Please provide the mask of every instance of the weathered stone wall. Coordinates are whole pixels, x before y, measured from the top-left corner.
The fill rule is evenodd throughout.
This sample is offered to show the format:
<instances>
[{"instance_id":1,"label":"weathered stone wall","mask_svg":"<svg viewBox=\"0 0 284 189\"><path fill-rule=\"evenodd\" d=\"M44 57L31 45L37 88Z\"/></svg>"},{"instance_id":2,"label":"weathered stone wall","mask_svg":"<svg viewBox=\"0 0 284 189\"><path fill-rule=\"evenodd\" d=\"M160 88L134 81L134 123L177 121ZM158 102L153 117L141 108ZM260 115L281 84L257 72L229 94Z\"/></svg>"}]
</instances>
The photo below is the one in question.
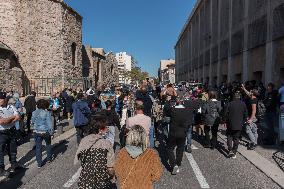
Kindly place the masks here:
<instances>
[{"instance_id":1,"label":"weathered stone wall","mask_svg":"<svg viewBox=\"0 0 284 189\"><path fill-rule=\"evenodd\" d=\"M87 47L83 47L83 63L84 77L87 77L93 80L93 83L94 87L100 88L109 87L112 85L118 85L119 83L119 78L118 63L115 57L115 56L116 55L111 52L106 54L97 52L92 48L89 46L85 46Z\"/></svg>"},{"instance_id":2,"label":"weathered stone wall","mask_svg":"<svg viewBox=\"0 0 284 189\"><path fill-rule=\"evenodd\" d=\"M119 79L118 64L114 54L111 52L107 54L106 55L106 60L104 64L102 64L102 83L100 83L104 86L111 87L109 86L113 85L117 86L119 83Z\"/></svg>"},{"instance_id":3,"label":"weathered stone wall","mask_svg":"<svg viewBox=\"0 0 284 189\"><path fill-rule=\"evenodd\" d=\"M11 52L1 49L0 50L0 86L1 90L8 91L12 91L10 90L16 91L20 94L22 94L23 90L22 89L22 74L23 74L22 70L18 67L12 67L18 63L15 62L16 60Z\"/></svg>"},{"instance_id":4,"label":"weathered stone wall","mask_svg":"<svg viewBox=\"0 0 284 189\"><path fill-rule=\"evenodd\" d=\"M82 77L82 55L81 51L82 45L82 17L61 0L0 0L0 40L9 46L18 56L18 60L25 73L29 79L40 77L61 77L62 75L70 77ZM72 65L72 49L71 47L73 43L76 44L75 65Z\"/></svg>"}]
</instances>

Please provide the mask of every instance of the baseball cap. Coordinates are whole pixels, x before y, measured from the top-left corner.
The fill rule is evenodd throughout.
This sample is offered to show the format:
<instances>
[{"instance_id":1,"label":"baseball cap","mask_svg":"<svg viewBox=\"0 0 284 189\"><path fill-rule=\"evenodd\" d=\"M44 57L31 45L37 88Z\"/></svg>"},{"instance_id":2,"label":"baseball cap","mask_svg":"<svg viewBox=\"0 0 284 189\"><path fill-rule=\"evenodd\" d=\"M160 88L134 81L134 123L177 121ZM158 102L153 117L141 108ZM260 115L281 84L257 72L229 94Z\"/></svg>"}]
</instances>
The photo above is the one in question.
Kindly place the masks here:
<instances>
[{"instance_id":1,"label":"baseball cap","mask_svg":"<svg viewBox=\"0 0 284 189\"><path fill-rule=\"evenodd\" d=\"M6 99L6 93L4 92L0 92L0 99Z\"/></svg>"}]
</instances>

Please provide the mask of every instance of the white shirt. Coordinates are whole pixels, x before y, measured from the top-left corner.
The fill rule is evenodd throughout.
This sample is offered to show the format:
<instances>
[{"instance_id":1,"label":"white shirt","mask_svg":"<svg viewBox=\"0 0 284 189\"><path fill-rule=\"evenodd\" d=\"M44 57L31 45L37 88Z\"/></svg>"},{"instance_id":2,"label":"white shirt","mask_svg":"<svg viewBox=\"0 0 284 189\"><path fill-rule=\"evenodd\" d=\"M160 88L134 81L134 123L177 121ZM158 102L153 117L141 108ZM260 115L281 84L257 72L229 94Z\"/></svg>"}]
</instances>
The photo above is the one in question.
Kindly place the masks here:
<instances>
[{"instance_id":1,"label":"white shirt","mask_svg":"<svg viewBox=\"0 0 284 189\"><path fill-rule=\"evenodd\" d=\"M16 107L12 106L14 105L9 105L6 107L0 107L0 118L6 118L16 115L18 115L18 111L17 111ZM16 125L14 124L16 123L12 123L8 125L0 125L0 130L6 130L11 128Z\"/></svg>"}]
</instances>

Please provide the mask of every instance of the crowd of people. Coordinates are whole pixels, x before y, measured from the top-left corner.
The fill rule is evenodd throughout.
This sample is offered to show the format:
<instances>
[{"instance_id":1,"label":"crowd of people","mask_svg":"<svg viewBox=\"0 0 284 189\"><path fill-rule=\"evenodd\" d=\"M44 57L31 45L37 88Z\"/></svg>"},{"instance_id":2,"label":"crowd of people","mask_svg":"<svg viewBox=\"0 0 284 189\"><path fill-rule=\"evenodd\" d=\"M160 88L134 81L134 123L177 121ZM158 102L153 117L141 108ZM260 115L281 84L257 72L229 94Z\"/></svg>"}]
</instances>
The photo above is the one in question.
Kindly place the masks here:
<instances>
[{"instance_id":1,"label":"crowd of people","mask_svg":"<svg viewBox=\"0 0 284 189\"><path fill-rule=\"evenodd\" d=\"M46 142L47 162L52 161L52 154L51 141L59 122L65 118L69 120L73 118L78 147L74 161L74 165L80 162L82 169L78 184L78 188L112 188L117 184L123 189L138 188L153 189L153 182L160 180L163 170L155 142L162 134L165 141L170 170L173 175L179 174L184 152L191 153L192 137L193 130L204 147L214 149L218 147L218 130L221 124L226 126L228 153L229 158L236 158L239 142L242 136L247 137L249 141L247 145L248 150L254 150L258 144L258 129L265 129L266 134L263 143L271 145L276 143L277 135L275 130L278 126L279 111L283 111L284 99L284 85L277 91L272 83L268 84L266 89L261 83L251 81L244 84L235 82L231 84L224 83L219 87L212 88L205 85L180 85L176 88L171 83L165 86L155 85L147 80L138 87L132 86L128 88L114 88L108 89L109 95L104 97L103 92L91 88L85 92L81 90L77 92L67 89L60 92L52 93L49 99L40 98L36 101L36 93L32 91L22 104L17 93L10 93L0 92L0 176L9 177L10 172L5 170L4 161L5 152L9 155L12 171L22 167L16 162L17 142L21 137L29 136L32 132L36 146L36 158L39 169L45 164L42 158L42 140ZM116 155L117 139L119 135L119 143L120 149Z\"/></svg>"}]
</instances>

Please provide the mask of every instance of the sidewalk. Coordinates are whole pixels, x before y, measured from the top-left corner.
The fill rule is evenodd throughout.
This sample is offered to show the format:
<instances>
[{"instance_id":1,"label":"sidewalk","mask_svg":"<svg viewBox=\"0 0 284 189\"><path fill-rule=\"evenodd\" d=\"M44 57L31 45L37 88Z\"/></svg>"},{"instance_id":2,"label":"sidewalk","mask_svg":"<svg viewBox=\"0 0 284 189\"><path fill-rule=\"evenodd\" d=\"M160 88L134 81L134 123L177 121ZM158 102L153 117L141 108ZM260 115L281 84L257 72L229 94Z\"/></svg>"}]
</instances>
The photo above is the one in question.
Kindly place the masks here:
<instances>
[{"instance_id":1,"label":"sidewalk","mask_svg":"<svg viewBox=\"0 0 284 189\"><path fill-rule=\"evenodd\" d=\"M275 182L281 187L284 188L284 148L283 146L273 145L269 146L260 144L256 149L251 151L247 149L246 145L248 141L244 136L241 141L239 147L238 152L265 174ZM226 128L222 127L218 128L221 132L218 133L219 136L223 141L226 145L227 139L225 135Z\"/></svg>"}]
</instances>

